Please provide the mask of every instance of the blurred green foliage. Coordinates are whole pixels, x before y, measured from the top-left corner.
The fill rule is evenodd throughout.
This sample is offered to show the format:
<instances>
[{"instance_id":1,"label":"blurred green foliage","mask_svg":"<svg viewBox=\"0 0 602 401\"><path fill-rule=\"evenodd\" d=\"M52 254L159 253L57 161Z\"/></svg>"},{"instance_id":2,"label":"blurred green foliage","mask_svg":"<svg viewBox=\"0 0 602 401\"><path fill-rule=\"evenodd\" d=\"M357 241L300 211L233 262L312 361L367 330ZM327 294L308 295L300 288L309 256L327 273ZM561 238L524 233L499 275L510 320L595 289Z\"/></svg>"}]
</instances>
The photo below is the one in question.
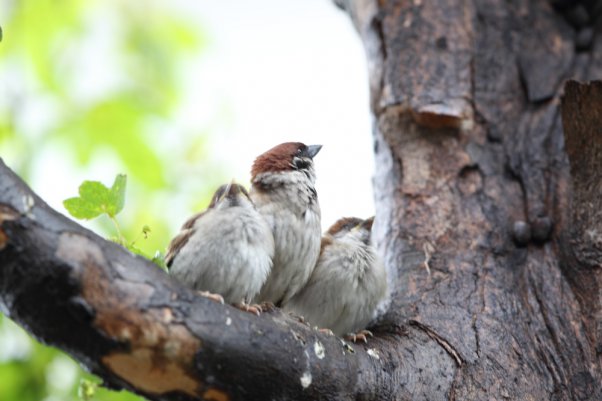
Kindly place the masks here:
<instances>
[{"instance_id":1,"label":"blurred green foliage","mask_svg":"<svg viewBox=\"0 0 602 401\"><path fill-rule=\"evenodd\" d=\"M65 199L74 194L81 181L78 177L107 182L121 172L128 175L127 198L120 222L124 237L140 239L135 243L147 256L163 251L174 231L174 210L185 213L206 204L213 190L224 178L219 167L208 161L208 134L203 128L174 128L172 123L182 99L182 65L190 58L202 53L206 38L196 25L165 1L130 2L123 0L6 0L0 4L3 39L0 45L0 84L5 88L0 99L0 157L36 190L36 184L58 179L46 175L52 167L38 162L42 158L48 163L60 162L73 167L73 177L57 177L68 182L69 192L56 194L59 199ZM7 318L0 315L0 401L78 401L78 387L82 378L98 383L99 379L87 374L68 356L29 338L24 331ZM88 399L103 401L130 401L141 398L126 392L115 392L92 386L81 391ZM106 216L90 226L106 236L115 234L110 221Z\"/></svg>"}]
</instances>

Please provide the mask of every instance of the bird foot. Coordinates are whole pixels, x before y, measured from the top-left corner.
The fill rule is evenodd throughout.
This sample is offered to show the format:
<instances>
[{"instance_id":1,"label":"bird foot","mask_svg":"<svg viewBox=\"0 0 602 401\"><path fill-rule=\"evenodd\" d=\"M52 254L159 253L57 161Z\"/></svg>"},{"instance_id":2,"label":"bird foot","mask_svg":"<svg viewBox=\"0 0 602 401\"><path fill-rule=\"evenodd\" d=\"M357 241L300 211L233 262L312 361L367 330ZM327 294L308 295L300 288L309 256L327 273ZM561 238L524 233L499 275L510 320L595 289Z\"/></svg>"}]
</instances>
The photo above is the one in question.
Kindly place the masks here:
<instances>
[{"instance_id":1,"label":"bird foot","mask_svg":"<svg viewBox=\"0 0 602 401\"><path fill-rule=\"evenodd\" d=\"M246 312L254 314L259 317L262 311L262 306L257 304L248 304L244 302L239 302L241 303L234 304L235 307Z\"/></svg>"},{"instance_id":2,"label":"bird foot","mask_svg":"<svg viewBox=\"0 0 602 401\"><path fill-rule=\"evenodd\" d=\"M335 334L330 329L326 328L320 328L317 330L321 333L326 334L330 336L335 336Z\"/></svg>"},{"instance_id":3,"label":"bird foot","mask_svg":"<svg viewBox=\"0 0 602 401\"><path fill-rule=\"evenodd\" d=\"M222 296L221 295L216 293L212 293L208 291L198 291L198 295L199 294L204 297L208 298L214 301L219 303L224 304L224 300Z\"/></svg>"},{"instance_id":4,"label":"bird foot","mask_svg":"<svg viewBox=\"0 0 602 401\"><path fill-rule=\"evenodd\" d=\"M373 337L373 333L368 330L362 330L356 333L352 333L345 335L345 339L349 341L357 342L359 340L364 341L362 342L367 343L367 337Z\"/></svg>"},{"instance_id":5,"label":"bird foot","mask_svg":"<svg viewBox=\"0 0 602 401\"><path fill-rule=\"evenodd\" d=\"M310 326L303 316L297 314L292 312L288 312L289 316L290 316L296 320L300 323L306 325L306 326Z\"/></svg>"},{"instance_id":6,"label":"bird foot","mask_svg":"<svg viewBox=\"0 0 602 401\"><path fill-rule=\"evenodd\" d=\"M276 308L276 306L271 302L265 301L260 304L261 311L264 312L271 312L275 310Z\"/></svg>"}]
</instances>

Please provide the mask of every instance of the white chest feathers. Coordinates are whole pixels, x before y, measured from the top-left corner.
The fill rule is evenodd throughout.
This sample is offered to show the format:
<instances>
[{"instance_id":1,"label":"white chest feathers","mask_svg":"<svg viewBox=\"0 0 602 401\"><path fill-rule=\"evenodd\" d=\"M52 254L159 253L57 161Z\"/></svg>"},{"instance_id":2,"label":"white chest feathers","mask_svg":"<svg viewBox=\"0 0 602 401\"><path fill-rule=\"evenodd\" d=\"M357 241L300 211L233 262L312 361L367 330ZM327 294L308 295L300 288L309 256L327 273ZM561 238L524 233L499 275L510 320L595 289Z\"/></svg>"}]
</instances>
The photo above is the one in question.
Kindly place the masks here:
<instances>
[{"instance_id":1,"label":"white chest feathers","mask_svg":"<svg viewBox=\"0 0 602 401\"><path fill-rule=\"evenodd\" d=\"M320 209L316 192L314 186L313 168L306 171L289 171L285 172L260 174L255 178L251 192L251 196L258 210L271 227L274 238L275 248L272 271L258 296L258 301L269 301L279 305L287 301L305 285L311 274L318 258L320 250L321 226Z\"/></svg>"},{"instance_id":2,"label":"white chest feathers","mask_svg":"<svg viewBox=\"0 0 602 401\"><path fill-rule=\"evenodd\" d=\"M365 328L372 319L379 303L386 297L387 287L386 271L382 262L371 245L365 243L351 233L341 238L328 238L315 268L306 286L286 304L284 308L302 316L312 325L332 330L337 336L355 332Z\"/></svg>"},{"instance_id":3,"label":"white chest feathers","mask_svg":"<svg viewBox=\"0 0 602 401\"><path fill-rule=\"evenodd\" d=\"M171 274L177 279L195 289L221 294L226 302L237 303L242 301L249 302L257 295L265 282L271 269L274 252L274 243L271 229L258 212L252 207L237 206L233 207L210 209L196 219L190 228L180 234L189 236L174 258L171 268Z\"/></svg>"}]
</instances>

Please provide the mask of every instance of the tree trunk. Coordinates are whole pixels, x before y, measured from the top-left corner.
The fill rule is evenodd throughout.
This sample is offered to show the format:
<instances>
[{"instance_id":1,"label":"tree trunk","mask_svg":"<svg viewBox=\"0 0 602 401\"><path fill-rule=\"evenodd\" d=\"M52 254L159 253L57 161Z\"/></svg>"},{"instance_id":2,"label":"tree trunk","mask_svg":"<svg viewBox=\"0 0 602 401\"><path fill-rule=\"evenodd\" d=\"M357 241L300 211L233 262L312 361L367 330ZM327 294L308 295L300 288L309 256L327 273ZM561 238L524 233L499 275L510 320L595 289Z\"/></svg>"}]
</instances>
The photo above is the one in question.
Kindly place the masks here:
<instances>
[{"instance_id":1,"label":"tree trunk","mask_svg":"<svg viewBox=\"0 0 602 401\"><path fill-rule=\"evenodd\" d=\"M600 361L602 325L601 295L602 239L602 90L600 84L581 87L569 84L563 106L565 133L564 139L559 104L564 81L568 78L586 80L602 77L602 45L599 18L602 2L590 1L417 0L395 1L349 0L338 3L350 13L366 47L369 63L377 172L375 182L378 239L395 281L394 301L387 319L409 325L408 338L430 337L441 349L415 347L406 368L413 373L396 394L397 399L431 400L602 400Z\"/></svg>"},{"instance_id":2,"label":"tree trunk","mask_svg":"<svg viewBox=\"0 0 602 401\"><path fill-rule=\"evenodd\" d=\"M4 165L0 163L0 309L41 340L67 351L113 387L129 389L154 400L452 400L601 400L602 394L600 363L602 324L602 83L568 83L561 108L560 95L566 78L588 80L602 76L602 42L597 21L600 2L470 0L338 1L350 14L366 46L369 61L377 172L375 180L376 218L375 233L388 268L393 291L390 308L373 330L375 337L366 345L357 345L317 332L275 309L258 317L209 301L178 285L152 264L102 239L53 211Z\"/></svg>"}]
</instances>

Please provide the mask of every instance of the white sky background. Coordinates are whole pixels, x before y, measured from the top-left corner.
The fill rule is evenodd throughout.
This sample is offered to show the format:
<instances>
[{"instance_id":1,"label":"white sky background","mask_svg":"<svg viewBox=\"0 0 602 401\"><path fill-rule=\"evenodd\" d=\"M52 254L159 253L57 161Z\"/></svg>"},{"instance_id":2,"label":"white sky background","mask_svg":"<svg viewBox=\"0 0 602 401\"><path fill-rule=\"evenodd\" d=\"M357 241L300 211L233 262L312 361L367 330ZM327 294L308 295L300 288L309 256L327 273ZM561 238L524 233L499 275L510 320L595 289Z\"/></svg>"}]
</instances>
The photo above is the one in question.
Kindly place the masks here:
<instances>
[{"instance_id":1,"label":"white sky background","mask_svg":"<svg viewBox=\"0 0 602 401\"><path fill-rule=\"evenodd\" d=\"M317 189L322 211L322 224L325 229L341 216L367 217L374 214L371 181L373 170L372 141L365 56L361 42L347 15L339 10L328 0L221 0L204 2L179 1L177 5L196 18L208 33L210 44L196 68L194 86L190 88L194 101L190 102L184 114L186 119L193 119L198 115L195 111L227 104L233 123L227 127L222 127L214 142L216 151L238 181L248 184L250 166L257 155L281 142L292 141L324 145L315 159L317 172Z\"/></svg>"},{"instance_id":2,"label":"white sky background","mask_svg":"<svg viewBox=\"0 0 602 401\"><path fill-rule=\"evenodd\" d=\"M317 189L322 211L322 225L325 230L339 217L348 216L367 217L374 214L371 180L373 170L372 141L365 56L361 42L348 16L336 8L330 0L222 0L206 1L178 0L170 4L198 24L205 31L209 44L187 65L183 79L186 84L183 106L169 128L175 132L197 132L199 127L209 127L211 153L219 166L226 169L226 175L248 186L251 165L255 157L281 142L292 141L324 145L316 157ZM111 181L105 176L107 171L119 171L114 156L107 154L84 171L75 172L66 158L56 156L62 151L50 148L41 152L33 172L32 187L54 208L67 215L62 205L63 199L75 193L77 185L85 179ZM175 231L192 212L174 200L173 217ZM167 136L175 142L161 144L167 151L180 143L177 136ZM63 177L58 180L47 180L50 167L54 177ZM82 90L94 91L99 89L80 84ZM135 204L136 200L128 196L128 204ZM97 58L103 41L101 32ZM102 76L96 76L95 82L102 82Z\"/></svg>"}]
</instances>

